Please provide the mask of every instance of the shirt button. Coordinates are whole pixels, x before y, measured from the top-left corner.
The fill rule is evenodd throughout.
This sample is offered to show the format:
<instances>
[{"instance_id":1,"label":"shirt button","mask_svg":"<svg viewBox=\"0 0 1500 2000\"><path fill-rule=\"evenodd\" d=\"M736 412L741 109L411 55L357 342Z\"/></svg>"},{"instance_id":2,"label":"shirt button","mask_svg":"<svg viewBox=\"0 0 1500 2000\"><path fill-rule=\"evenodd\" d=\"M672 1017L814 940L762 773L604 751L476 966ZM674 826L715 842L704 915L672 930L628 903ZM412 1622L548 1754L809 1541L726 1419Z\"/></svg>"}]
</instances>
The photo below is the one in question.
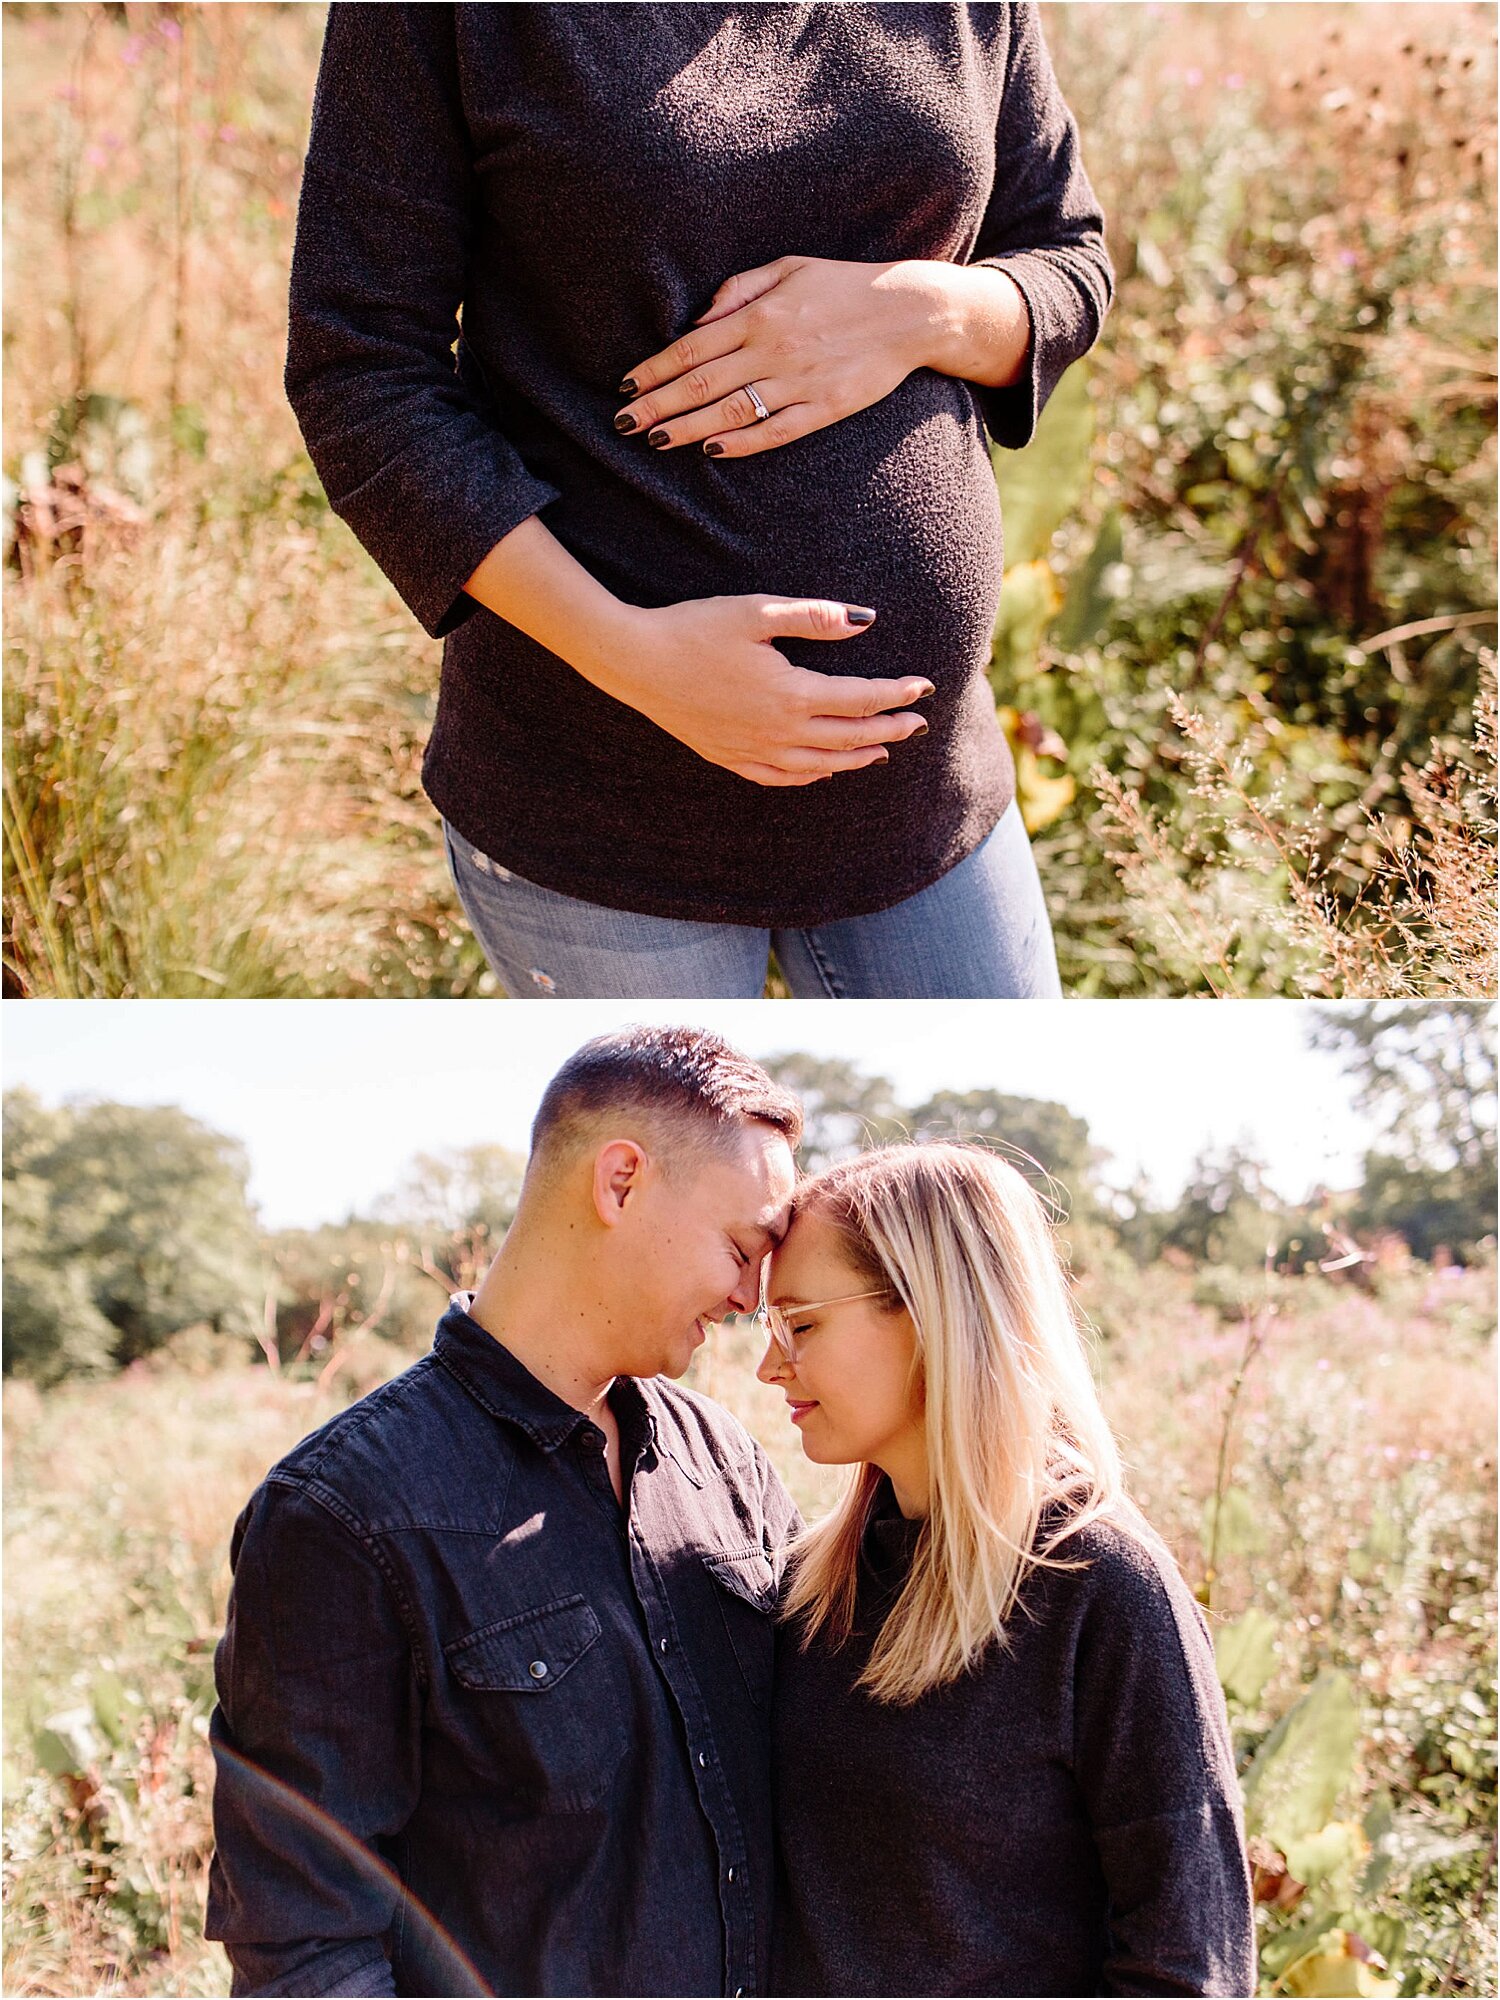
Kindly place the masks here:
<instances>
[{"instance_id":1,"label":"shirt button","mask_svg":"<svg viewBox=\"0 0 1500 2000\"><path fill-rule=\"evenodd\" d=\"M530 1663L529 1670L530 1676L537 1681L543 1680L548 1676L549 1670L547 1663L540 1660L535 1660Z\"/></svg>"},{"instance_id":2,"label":"shirt button","mask_svg":"<svg viewBox=\"0 0 1500 2000\"><path fill-rule=\"evenodd\" d=\"M659 1640L659 1649L662 1654L666 1654L669 1649L669 1642L667 1636L662 1636Z\"/></svg>"},{"instance_id":3,"label":"shirt button","mask_svg":"<svg viewBox=\"0 0 1500 2000\"><path fill-rule=\"evenodd\" d=\"M707 1758L706 1753L699 1751L697 1760L700 1768L706 1768L707 1762Z\"/></svg>"},{"instance_id":4,"label":"shirt button","mask_svg":"<svg viewBox=\"0 0 1500 2000\"><path fill-rule=\"evenodd\" d=\"M732 1885L736 1879L736 1869L731 1865L726 1872L726 1881Z\"/></svg>"}]
</instances>

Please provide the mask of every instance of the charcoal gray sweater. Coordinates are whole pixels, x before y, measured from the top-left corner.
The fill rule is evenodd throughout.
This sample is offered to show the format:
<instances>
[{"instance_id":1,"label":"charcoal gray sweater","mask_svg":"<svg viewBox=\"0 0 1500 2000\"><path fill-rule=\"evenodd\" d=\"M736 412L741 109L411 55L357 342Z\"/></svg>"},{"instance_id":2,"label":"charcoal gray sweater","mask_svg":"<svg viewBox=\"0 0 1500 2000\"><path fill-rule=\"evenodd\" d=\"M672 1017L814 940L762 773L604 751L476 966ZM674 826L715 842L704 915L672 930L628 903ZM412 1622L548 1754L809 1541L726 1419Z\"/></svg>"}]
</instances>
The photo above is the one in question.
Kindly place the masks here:
<instances>
[{"instance_id":1,"label":"charcoal gray sweater","mask_svg":"<svg viewBox=\"0 0 1500 2000\"><path fill-rule=\"evenodd\" d=\"M1020 447L1063 369L1094 342L1112 293L1100 215L1031 5L333 5L312 114L291 281L287 390L327 495L430 635L445 639L439 707L423 770L428 794L464 837L526 879L610 907L699 920L801 925L864 914L911 896L974 850L1011 800L1014 777L984 675L1002 576L1001 520L986 438ZM764 788L707 762L462 592L462 584L501 537L536 513L570 552L621 599L642 606L759 590L871 604L880 616L857 640L777 642L799 666L858 676L928 675L930 731L878 766L805 788ZM782 447L736 462L689 448L663 454L612 427L622 375L685 331L728 276L790 253L847 260L932 259L1002 266L1025 294L1034 336L1024 377L994 390L919 368L880 403Z\"/></svg>"},{"instance_id":2,"label":"charcoal gray sweater","mask_svg":"<svg viewBox=\"0 0 1500 2000\"><path fill-rule=\"evenodd\" d=\"M1059 1553L1087 1564L1075 1572L1034 1572L1005 1650L994 1648L973 1673L906 1708L881 1705L853 1687L909 1566L921 1524L903 1521L886 1482L865 1538L855 1636L840 1650L819 1639L803 1652L795 1625L780 1628L773 1724L778 1861L772 1991L789 1995L926 1995L1253 1994L1256 1953L1238 1791L1225 1714L1204 1620L1165 1548L1134 1515L1140 1537L1103 1523L1075 1535Z\"/></svg>"}]
</instances>

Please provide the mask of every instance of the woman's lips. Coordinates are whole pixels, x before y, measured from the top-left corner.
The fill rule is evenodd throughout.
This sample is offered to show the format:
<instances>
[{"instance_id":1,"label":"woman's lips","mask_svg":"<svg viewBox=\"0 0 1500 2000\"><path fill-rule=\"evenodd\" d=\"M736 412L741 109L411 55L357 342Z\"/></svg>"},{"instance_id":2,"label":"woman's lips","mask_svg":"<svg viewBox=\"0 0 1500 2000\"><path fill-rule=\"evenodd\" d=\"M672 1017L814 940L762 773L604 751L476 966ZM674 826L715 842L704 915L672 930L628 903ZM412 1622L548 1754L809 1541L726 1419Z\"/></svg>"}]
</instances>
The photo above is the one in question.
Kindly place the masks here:
<instances>
[{"instance_id":1,"label":"woman's lips","mask_svg":"<svg viewBox=\"0 0 1500 2000\"><path fill-rule=\"evenodd\" d=\"M816 1401L789 1401L788 1407L792 1423L799 1423L803 1418L817 1407Z\"/></svg>"}]
</instances>

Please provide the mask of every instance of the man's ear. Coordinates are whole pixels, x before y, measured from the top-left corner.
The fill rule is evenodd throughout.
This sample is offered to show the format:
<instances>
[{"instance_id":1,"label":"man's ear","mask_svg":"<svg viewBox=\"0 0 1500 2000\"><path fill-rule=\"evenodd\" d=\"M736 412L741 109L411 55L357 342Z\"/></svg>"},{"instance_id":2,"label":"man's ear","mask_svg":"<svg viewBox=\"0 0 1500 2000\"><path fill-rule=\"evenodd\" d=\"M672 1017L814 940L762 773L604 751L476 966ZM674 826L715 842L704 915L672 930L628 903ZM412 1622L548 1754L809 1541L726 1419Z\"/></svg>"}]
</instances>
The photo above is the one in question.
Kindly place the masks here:
<instances>
[{"instance_id":1,"label":"man's ear","mask_svg":"<svg viewBox=\"0 0 1500 2000\"><path fill-rule=\"evenodd\" d=\"M624 1218L627 1207L639 1191L652 1166L651 1158L637 1141L618 1138L601 1147L594 1160L592 1193L596 1212L606 1227L616 1227Z\"/></svg>"}]
</instances>

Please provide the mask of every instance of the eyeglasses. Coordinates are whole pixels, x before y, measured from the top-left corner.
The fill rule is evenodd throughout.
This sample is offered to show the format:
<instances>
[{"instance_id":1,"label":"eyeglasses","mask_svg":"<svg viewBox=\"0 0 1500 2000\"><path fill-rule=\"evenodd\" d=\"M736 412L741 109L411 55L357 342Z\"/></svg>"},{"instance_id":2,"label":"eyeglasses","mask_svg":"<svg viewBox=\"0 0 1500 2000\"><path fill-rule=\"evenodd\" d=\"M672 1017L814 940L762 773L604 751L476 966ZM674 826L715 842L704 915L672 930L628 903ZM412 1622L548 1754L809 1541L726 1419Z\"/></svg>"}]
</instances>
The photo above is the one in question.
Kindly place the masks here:
<instances>
[{"instance_id":1,"label":"eyeglasses","mask_svg":"<svg viewBox=\"0 0 1500 2000\"><path fill-rule=\"evenodd\" d=\"M788 1313L780 1307L762 1299L754 1316L787 1358L794 1361L797 1356L797 1338L792 1329ZM809 1313L821 1311L838 1304L873 1298L890 1298L894 1296L888 1287L817 1302L802 1304L794 1308L790 1317L800 1317Z\"/></svg>"}]
</instances>

